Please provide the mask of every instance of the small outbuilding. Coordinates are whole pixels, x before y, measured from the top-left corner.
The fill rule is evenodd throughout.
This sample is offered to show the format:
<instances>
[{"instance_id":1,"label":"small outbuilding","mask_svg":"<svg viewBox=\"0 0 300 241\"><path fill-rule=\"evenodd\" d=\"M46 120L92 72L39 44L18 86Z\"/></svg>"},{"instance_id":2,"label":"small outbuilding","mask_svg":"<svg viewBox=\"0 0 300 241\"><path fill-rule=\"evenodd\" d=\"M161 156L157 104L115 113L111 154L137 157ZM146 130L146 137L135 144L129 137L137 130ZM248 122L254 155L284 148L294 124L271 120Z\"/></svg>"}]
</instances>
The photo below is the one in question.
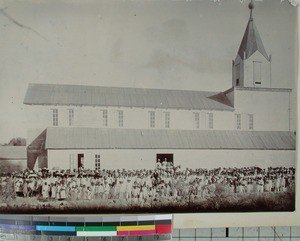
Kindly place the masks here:
<instances>
[{"instance_id":1,"label":"small outbuilding","mask_svg":"<svg viewBox=\"0 0 300 241\"><path fill-rule=\"evenodd\" d=\"M0 156L1 168L0 172L3 173L9 172L18 171L26 169L27 165L27 155L26 146L0 146Z\"/></svg>"}]
</instances>

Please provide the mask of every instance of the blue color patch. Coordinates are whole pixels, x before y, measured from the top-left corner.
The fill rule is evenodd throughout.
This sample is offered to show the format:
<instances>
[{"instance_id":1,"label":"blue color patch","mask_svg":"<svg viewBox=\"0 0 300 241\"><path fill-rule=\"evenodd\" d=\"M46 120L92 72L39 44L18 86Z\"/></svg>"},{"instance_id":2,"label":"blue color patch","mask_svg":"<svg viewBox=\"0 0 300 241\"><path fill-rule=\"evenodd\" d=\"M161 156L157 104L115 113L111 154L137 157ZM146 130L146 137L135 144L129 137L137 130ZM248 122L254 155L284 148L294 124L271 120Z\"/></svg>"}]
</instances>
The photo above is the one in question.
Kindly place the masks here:
<instances>
[{"instance_id":1,"label":"blue color patch","mask_svg":"<svg viewBox=\"0 0 300 241\"><path fill-rule=\"evenodd\" d=\"M39 231L45 231L62 232L75 232L76 230L75 226L36 226L36 230Z\"/></svg>"}]
</instances>

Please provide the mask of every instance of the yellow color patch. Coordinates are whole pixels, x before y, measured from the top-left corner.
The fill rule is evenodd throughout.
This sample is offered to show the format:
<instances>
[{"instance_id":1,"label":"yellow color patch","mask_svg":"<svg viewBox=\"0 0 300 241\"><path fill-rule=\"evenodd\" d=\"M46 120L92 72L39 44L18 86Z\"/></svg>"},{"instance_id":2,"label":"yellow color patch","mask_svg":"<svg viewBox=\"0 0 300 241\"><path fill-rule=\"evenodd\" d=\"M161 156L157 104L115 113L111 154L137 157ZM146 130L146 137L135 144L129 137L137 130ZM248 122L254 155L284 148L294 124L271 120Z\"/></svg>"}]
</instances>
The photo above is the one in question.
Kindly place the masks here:
<instances>
[{"instance_id":1,"label":"yellow color patch","mask_svg":"<svg viewBox=\"0 0 300 241\"><path fill-rule=\"evenodd\" d=\"M140 225L138 226L117 226L117 231L133 231L148 230L155 230L155 225Z\"/></svg>"}]
</instances>

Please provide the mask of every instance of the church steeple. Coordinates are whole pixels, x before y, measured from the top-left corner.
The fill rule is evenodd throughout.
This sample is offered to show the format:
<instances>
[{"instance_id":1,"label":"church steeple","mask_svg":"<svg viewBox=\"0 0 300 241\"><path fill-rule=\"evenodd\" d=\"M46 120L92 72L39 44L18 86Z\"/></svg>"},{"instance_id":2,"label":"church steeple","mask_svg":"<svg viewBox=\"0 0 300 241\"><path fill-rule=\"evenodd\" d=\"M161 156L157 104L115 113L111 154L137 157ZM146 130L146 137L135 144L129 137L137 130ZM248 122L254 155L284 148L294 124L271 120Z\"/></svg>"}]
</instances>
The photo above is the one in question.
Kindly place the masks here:
<instances>
[{"instance_id":1,"label":"church steeple","mask_svg":"<svg viewBox=\"0 0 300 241\"><path fill-rule=\"evenodd\" d=\"M249 5L250 12L250 16L244 35L240 46L238 52L239 56L243 59L248 59L254 52L258 51L268 60L269 58L267 53L265 49L259 33L253 19L253 14L252 12L254 8L254 5L252 1Z\"/></svg>"},{"instance_id":2,"label":"church steeple","mask_svg":"<svg viewBox=\"0 0 300 241\"><path fill-rule=\"evenodd\" d=\"M235 61L233 61L233 86L248 87L271 87L271 83L270 78L271 77L270 70L271 57L267 53L265 49L259 33L257 28L254 22L253 15L254 4L252 0L248 6L250 10L250 15L247 26L242 39Z\"/></svg>"}]
</instances>

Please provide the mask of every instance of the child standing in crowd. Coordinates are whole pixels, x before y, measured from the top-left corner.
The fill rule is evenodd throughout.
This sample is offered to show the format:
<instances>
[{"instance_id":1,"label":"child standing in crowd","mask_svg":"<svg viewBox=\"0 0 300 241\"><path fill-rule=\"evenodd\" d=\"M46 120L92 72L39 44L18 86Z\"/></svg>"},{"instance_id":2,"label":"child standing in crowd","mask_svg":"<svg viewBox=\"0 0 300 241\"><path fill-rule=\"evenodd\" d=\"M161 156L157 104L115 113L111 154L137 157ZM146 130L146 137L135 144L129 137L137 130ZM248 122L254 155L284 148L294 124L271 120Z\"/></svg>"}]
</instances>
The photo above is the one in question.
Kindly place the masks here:
<instances>
[{"instance_id":1,"label":"child standing in crowd","mask_svg":"<svg viewBox=\"0 0 300 241\"><path fill-rule=\"evenodd\" d=\"M28 180L25 179L23 186L23 196L26 197L28 196Z\"/></svg>"},{"instance_id":2,"label":"child standing in crowd","mask_svg":"<svg viewBox=\"0 0 300 241\"><path fill-rule=\"evenodd\" d=\"M56 181L55 183L51 183L51 199L54 200L56 199L57 190Z\"/></svg>"},{"instance_id":3,"label":"child standing in crowd","mask_svg":"<svg viewBox=\"0 0 300 241\"><path fill-rule=\"evenodd\" d=\"M61 200L65 200L66 198L66 186L64 182L61 183L60 194L60 198Z\"/></svg>"},{"instance_id":4,"label":"child standing in crowd","mask_svg":"<svg viewBox=\"0 0 300 241\"><path fill-rule=\"evenodd\" d=\"M70 191L69 196L70 200L74 201L77 200L77 188L76 184L74 184L70 186Z\"/></svg>"},{"instance_id":5,"label":"child standing in crowd","mask_svg":"<svg viewBox=\"0 0 300 241\"><path fill-rule=\"evenodd\" d=\"M45 200L49 198L49 186L47 182L44 182L42 186L42 196L44 200L45 198Z\"/></svg>"},{"instance_id":6,"label":"child standing in crowd","mask_svg":"<svg viewBox=\"0 0 300 241\"><path fill-rule=\"evenodd\" d=\"M83 200L83 189L81 185L78 185L77 188L77 200Z\"/></svg>"},{"instance_id":7,"label":"child standing in crowd","mask_svg":"<svg viewBox=\"0 0 300 241\"><path fill-rule=\"evenodd\" d=\"M141 188L140 191L139 201L141 204L143 206L147 200L148 195L147 186L146 188L146 183L144 183Z\"/></svg>"},{"instance_id":8,"label":"child standing in crowd","mask_svg":"<svg viewBox=\"0 0 300 241\"><path fill-rule=\"evenodd\" d=\"M138 187L136 186L138 185L134 185L132 190L131 193L132 199L134 204L136 204L138 201L140 191Z\"/></svg>"}]
</instances>

